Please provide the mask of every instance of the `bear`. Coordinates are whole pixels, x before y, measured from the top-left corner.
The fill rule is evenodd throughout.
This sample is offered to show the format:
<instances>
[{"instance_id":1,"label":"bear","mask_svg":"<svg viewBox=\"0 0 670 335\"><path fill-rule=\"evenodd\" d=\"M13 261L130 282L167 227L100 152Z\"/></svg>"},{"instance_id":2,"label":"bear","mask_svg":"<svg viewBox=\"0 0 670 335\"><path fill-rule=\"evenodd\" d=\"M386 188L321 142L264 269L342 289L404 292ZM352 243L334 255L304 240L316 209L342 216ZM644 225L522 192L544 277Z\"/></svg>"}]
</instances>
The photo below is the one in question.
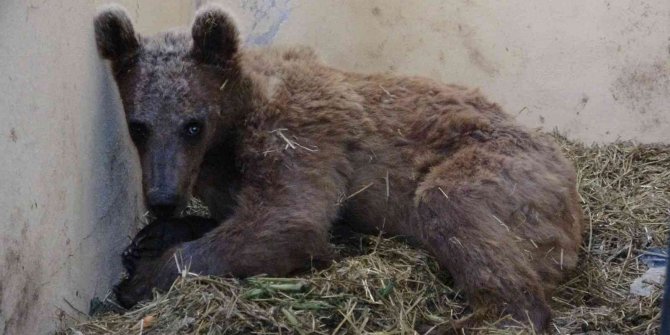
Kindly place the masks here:
<instances>
[{"instance_id":1,"label":"bear","mask_svg":"<svg viewBox=\"0 0 670 335\"><path fill-rule=\"evenodd\" d=\"M147 207L159 219L140 233L123 257L131 275L116 288L118 300L128 307L151 296L153 288L167 290L178 275L177 257L187 264L190 272L205 275L246 277L261 274L284 276L332 261L335 255L329 244L330 230L336 222L344 222L357 231L409 237L423 246L452 277L474 311L466 320L456 320L453 327L468 327L508 315L501 328L521 323L540 331L547 330L552 316L548 302L556 286L576 265L584 227L574 168L549 136L526 128L476 90L419 77L354 73L327 66L309 47L246 47L241 44L237 25L225 9L211 4L199 8L189 29L174 29L147 38L136 33L126 11L116 4L101 9L94 21L96 42L101 57L110 61L125 113L129 132L141 162L143 194ZM176 217L191 195L199 198L213 211L210 221Z\"/></svg>"}]
</instances>

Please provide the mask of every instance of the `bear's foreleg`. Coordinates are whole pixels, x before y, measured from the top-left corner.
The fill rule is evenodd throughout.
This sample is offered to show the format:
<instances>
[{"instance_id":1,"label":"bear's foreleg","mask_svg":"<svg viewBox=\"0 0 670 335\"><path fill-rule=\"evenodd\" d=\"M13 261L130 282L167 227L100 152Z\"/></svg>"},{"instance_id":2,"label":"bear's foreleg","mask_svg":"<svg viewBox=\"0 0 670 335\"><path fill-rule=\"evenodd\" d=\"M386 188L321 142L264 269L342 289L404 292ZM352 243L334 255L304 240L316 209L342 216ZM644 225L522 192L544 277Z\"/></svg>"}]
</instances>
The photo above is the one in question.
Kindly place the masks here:
<instances>
[{"instance_id":1,"label":"bear's foreleg","mask_svg":"<svg viewBox=\"0 0 670 335\"><path fill-rule=\"evenodd\" d=\"M341 188L326 176L316 171L312 174L285 173L284 177L293 175L300 180L274 180L268 184L254 184L241 189L233 216L199 239L184 243L167 251L157 260L140 261L135 274L117 290L117 296L127 305L131 305L142 299L150 298L152 288L168 289L178 274L176 259L180 269L203 275L230 275L241 277L263 274L278 276L288 275L298 270L329 263L333 256L329 238L329 229L339 210L337 200Z\"/></svg>"}]
</instances>

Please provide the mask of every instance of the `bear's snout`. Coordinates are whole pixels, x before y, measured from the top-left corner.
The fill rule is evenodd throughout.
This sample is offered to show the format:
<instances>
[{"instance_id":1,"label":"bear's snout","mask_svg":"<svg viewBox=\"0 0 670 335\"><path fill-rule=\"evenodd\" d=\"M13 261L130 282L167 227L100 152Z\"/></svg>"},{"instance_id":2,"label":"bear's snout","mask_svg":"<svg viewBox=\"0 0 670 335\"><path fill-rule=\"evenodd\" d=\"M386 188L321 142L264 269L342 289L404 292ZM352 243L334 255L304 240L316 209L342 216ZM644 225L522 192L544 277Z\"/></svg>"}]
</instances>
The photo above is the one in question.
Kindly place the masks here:
<instances>
[{"instance_id":1,"label":"bear's snout","mask_svg":"<svg viewBox=\"0 0 670 335\"><path fill-rule=\"evenodd\" d=\"M146 196L147 204L148 209L156 216L160 218L164 218L174 216L179 203L179 197L176 193L161 191L163 190L153 190L148 192Z\"/></svg>"}]
</instances>

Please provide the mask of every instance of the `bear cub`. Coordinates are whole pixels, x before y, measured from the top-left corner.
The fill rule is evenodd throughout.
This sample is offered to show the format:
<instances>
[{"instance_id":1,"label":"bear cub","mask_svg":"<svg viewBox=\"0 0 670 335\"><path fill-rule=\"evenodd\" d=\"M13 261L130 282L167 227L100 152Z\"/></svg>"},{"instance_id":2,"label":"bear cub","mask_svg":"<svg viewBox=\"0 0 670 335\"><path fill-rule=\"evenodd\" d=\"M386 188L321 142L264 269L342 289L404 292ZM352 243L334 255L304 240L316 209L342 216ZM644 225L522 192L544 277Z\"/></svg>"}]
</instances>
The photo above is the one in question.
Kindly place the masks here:
<instances>
[{"instance_id":1,"label":"bear cub","mask_svg":"<svg viewBox=\"0 0 670 335\"><path fill-rule=\"evenodd\" d=\"M548 302L557 283L576 266L583 225L574 169L549 137L526 129L475 90L422 78L380 74L366 75L338 70L323 64L309 48L244 48L240 43L236 25L223 9L209 4L198 11L190 30L173 30L148 37L138 35L124 9L115 5L104 8L95 19L96 42L101 56L109 60L121 96L129 131L141 161L143 190L146 205L159 219L140 233L123 255L130 276L115 289L119 300L127 307L151 296L152 288L166 290L178 274L173 256L178 253L193 273L223 276L288 275L316 263L328 264L333 258L328 236L334 222L341 221L362 232L407 236L429 251L451 275L475 312L471 318L454 321L453 327L468 327L509 315L502 328L519 322L546 331L552 315ZM212 219L176 217L192 194L203 200L212 211Z\"/></svg>"}]
</instances>

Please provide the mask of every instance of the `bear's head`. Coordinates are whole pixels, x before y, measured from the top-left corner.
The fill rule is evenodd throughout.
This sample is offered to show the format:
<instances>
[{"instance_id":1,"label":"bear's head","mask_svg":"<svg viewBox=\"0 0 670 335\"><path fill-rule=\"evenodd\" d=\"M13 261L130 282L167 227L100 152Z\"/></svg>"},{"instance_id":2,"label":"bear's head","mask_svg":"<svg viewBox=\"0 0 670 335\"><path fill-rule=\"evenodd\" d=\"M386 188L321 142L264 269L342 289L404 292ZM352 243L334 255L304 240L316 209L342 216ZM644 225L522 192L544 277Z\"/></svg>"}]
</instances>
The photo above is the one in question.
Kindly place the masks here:
<instances>
[{"instance_id":1,"label":"bear's head","mask_svg":"<svg viewBox=\"0 0 670 335\"><path fill-rule=\"evenodd\" d=\"M238 32L232 20L221 8L211 5L204 7L197 12L190 34L185 31L170 31L148 38L137 35L126 11L117 4L102 9L94 20L95 34L98 50L102 57L111 61L112 69L122 99L129 131L140 156L142 170L144 197L148 208L159 217L171 216L184 206L190 196L203 160L209 149L226 141L233 141L236 116L242 112L244 85L241 79L238 61Z\"/></svg>"}]
</instances>

